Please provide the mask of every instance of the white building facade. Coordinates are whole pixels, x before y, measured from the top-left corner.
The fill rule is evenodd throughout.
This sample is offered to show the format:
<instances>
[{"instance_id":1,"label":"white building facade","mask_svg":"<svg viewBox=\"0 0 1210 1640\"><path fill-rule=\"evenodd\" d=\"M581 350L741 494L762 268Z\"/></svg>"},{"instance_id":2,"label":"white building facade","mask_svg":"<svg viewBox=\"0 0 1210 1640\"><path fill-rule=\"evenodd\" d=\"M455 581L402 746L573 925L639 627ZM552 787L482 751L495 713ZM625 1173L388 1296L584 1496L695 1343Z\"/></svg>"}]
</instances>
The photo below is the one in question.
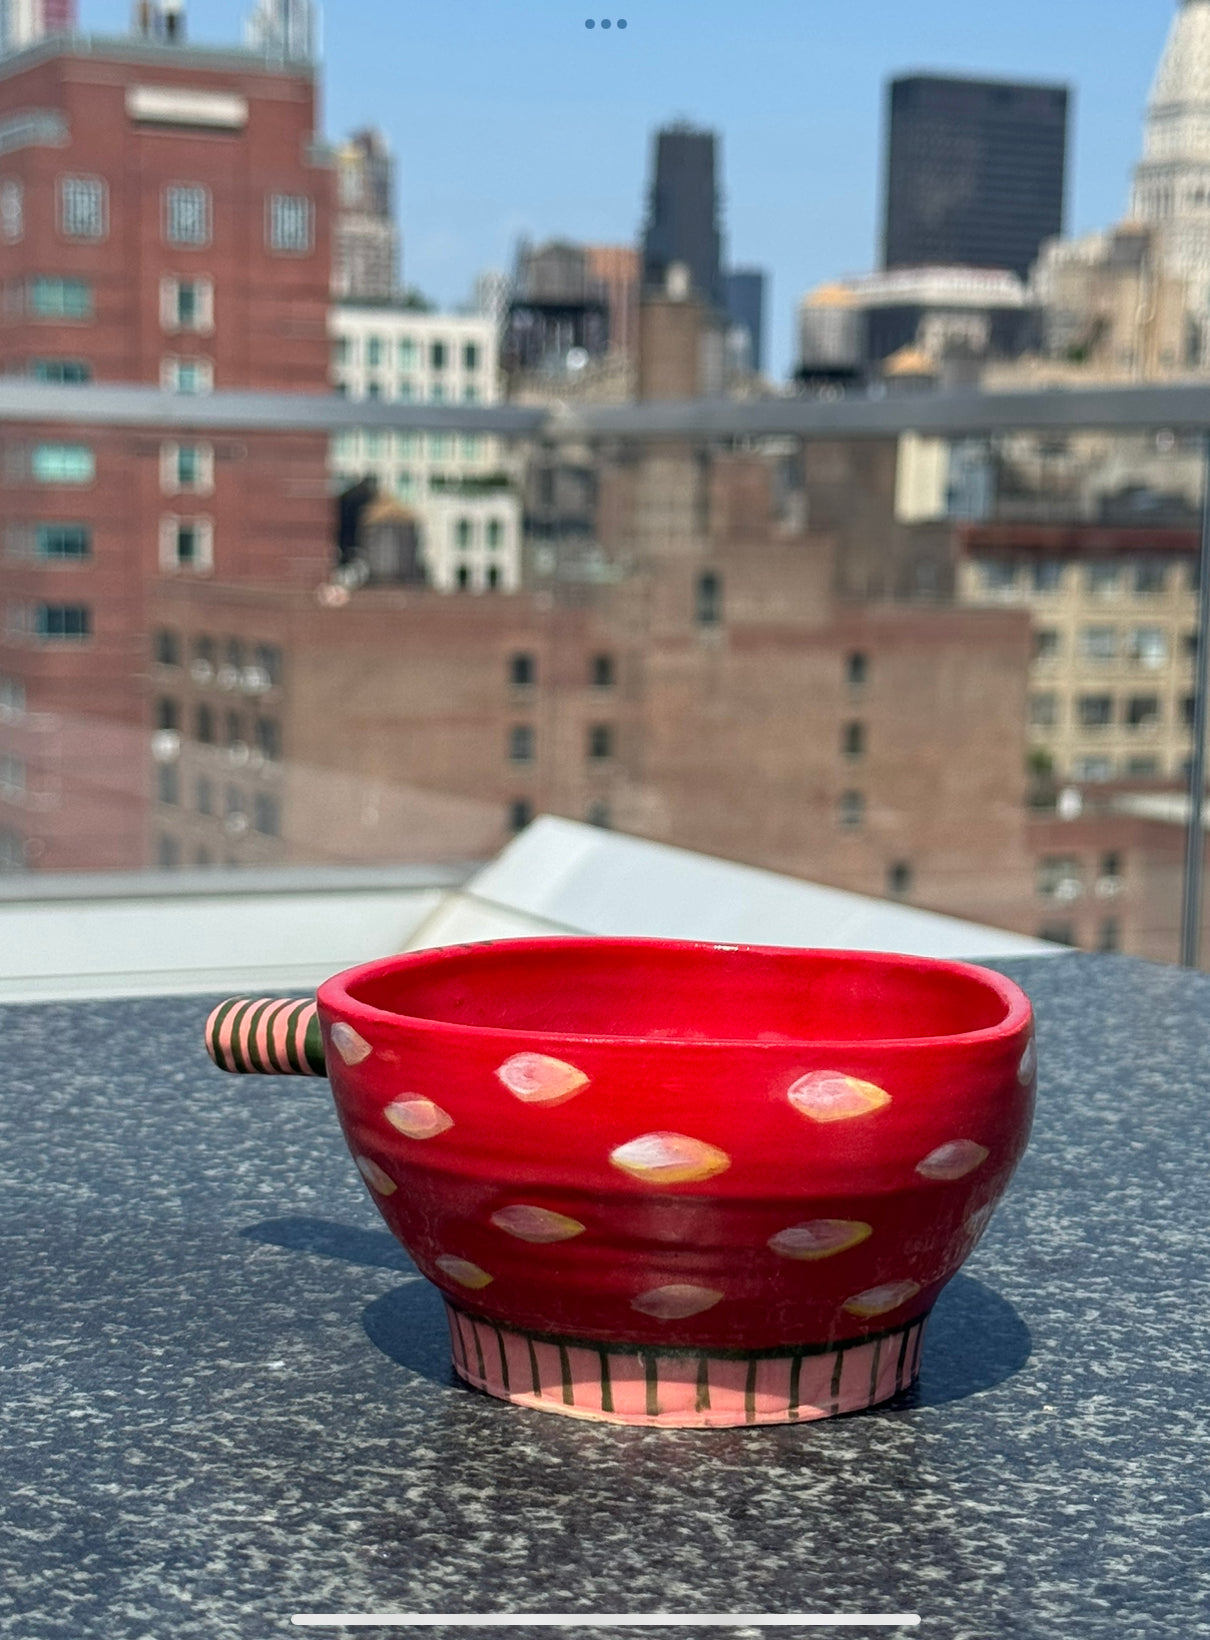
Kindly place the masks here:
<instances>
[{"instance_id":1,"label":"white building facade","mask_svg":"<svg viewBox=\"0 0 1210 1640\"><path fill-rule=\"evenodd\" d=\"M340 432L331 442L330 467L337 490L372 473L382 492L392 494L416 513L420 525L421 550L430 584L444 591L515 591L521 580L521 511L517 478L506 463L499 439L487 435L429 431L405 432L368 428ZM397 305L336 304L330 311L334 387L353 401L486 406L500 400L497 328L491 319L480 315L428 313Z\"/></svg>"}]
</instances>

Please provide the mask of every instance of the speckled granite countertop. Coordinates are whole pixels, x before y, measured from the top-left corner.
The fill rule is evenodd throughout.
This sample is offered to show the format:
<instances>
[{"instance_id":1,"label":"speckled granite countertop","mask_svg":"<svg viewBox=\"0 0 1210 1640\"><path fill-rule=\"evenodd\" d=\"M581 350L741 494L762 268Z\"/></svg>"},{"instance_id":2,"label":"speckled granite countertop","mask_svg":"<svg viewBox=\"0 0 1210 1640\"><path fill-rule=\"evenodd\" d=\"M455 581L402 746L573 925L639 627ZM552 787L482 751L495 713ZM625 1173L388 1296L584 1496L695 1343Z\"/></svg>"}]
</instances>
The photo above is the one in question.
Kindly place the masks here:
<instances>
[{"instance_id":1,"label":"speckled granite countertop","mask_svg":"<svg viewBox=\"0 0 1210 1640\"><path fill-rule=\"evenodd\" d=\"M644 1431L583 1423L493 1403L451 1379L441 1304L383 1229L343 1147L325 1082L228 1078L210 1066L199 1043L206 1002L163 999L0 1009L5 1074L0 1109L0 1422L0 1632L29 1640L245 1640L318 1631L290 1627L290 1613L311 1611L920 1612L920 1635L945 1640L1181 1640L1210 1633L1210 1436L1205 1415L1210 1355L1210 979L1121 959L1069 956L998 963L1031 991L1039 1019L1039 1115L1030 1151L985 1240L931 1319L920 1386L886 1409L819 1424L714 1432Z\"/></svg>"}]
</instances>

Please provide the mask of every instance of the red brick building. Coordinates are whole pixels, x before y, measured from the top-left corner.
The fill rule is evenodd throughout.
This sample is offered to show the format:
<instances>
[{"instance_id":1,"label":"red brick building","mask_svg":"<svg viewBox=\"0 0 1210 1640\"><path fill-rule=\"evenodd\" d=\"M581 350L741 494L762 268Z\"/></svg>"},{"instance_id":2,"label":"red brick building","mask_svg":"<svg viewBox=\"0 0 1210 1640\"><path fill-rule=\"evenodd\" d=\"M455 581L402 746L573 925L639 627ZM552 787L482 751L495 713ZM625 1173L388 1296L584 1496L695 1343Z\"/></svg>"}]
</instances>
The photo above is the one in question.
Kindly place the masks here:
<instances>
[{"instance_id":1,"label":"red brick building","mask_svg":"<svg viewBox=\"0 0 1210 1640\"><path fill-rule=\"evenodd\" d=\"M179 398L229 388L324 393L328 374L326 319L330 270L331 175L315 139L316 86L306 66L275 65L254 54L161 43L68 39L46 41L0 63L0 371L45 382L157 384ZM243 432L231 437L190 431L187 417L170 435L161 427L6 422L0 437L0 863L52 869L147 864L148 732L160 726L148 708L147 594L160 576L314 583L330 559L325 433Z\"/></svg>"}]
</instances>

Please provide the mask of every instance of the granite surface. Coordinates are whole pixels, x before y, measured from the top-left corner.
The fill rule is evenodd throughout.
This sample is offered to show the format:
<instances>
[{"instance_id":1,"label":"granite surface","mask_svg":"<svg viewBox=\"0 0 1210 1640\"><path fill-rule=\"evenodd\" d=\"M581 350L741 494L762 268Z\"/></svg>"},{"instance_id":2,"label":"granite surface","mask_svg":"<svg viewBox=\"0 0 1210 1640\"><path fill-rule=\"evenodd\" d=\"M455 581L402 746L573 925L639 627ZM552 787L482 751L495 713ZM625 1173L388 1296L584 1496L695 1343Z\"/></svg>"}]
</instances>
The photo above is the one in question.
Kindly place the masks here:
<instances>
[{"instance_id":1,"label":"granite surface","mask_svg":"<svg viewBox=\"0 0 1210 1640\"><path fill-rule=\"evenodd\" d=\"M1039 1112L1031 1149L986 1238L933 1313L920 1385L887 1408L814 1425L698 1432L630 1431L496 1404L452 1380L441 1303L383 1229L342 1143L325 1082L224 1077L200 1048L205 999L58 1004L0 1009L5 1073L0 1108L0 1632L29 1640L253 1640L303 1631L288 1621L298 1611L919 1612L929 1640L1178 1640L1210 1634L1210 1440L1205 1411L1210 1349L1210 979L1123 959L1067 956L996 963L1030 990L1039 1020Z\"/></svg>"}]
</instances>

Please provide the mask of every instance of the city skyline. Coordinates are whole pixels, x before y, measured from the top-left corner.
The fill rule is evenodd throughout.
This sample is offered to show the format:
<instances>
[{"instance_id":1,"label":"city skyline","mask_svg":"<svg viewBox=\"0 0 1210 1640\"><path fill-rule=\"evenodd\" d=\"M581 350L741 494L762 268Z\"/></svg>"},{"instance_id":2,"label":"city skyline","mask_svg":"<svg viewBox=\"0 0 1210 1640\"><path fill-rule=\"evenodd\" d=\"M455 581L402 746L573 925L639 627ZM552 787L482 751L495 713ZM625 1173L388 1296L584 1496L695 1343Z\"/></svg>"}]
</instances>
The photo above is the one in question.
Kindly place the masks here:
<instances>
[{"instance_id":1,"label":"city skyline","mask_svg":"<svg viewBox=\"0 0 1210 1640\"><path fill-rule=\"evenodd\" d=\"M612 9L629 20L626 34L584 30L587 0L461 0L457 8L345 0L326 14L323 34L325 131L336 140L358 125L380 125L397 154L404 277L446 307L466 300L477 271L510 267L518 236L635 243L641 230L654 130L680 116L719 131L727 262L769 269L769 368L783 377L792 364L793 304L813 284L876 266L883 143L883 84L894 75L916 71L1067 82L1074 90L1068 228L1074 236L1122 218L1141 144L1144 105L1175 7L1170 0L1149 0L1110 15L1089 0L1072 0L1060 11L1037 0L1020 0L1010 15L977 13L963 0L923 0L909 11L892 3L863 9L861 20L794 0L761 0L760 7L708 16L689 0L631 0ZM188 21L191 39L239 42L249 0L194 0ZM80 0L83 28L120 33L129 25L127 0ZM404 55L381 49L395 39Z\"/></svg>"}]
</instances>

